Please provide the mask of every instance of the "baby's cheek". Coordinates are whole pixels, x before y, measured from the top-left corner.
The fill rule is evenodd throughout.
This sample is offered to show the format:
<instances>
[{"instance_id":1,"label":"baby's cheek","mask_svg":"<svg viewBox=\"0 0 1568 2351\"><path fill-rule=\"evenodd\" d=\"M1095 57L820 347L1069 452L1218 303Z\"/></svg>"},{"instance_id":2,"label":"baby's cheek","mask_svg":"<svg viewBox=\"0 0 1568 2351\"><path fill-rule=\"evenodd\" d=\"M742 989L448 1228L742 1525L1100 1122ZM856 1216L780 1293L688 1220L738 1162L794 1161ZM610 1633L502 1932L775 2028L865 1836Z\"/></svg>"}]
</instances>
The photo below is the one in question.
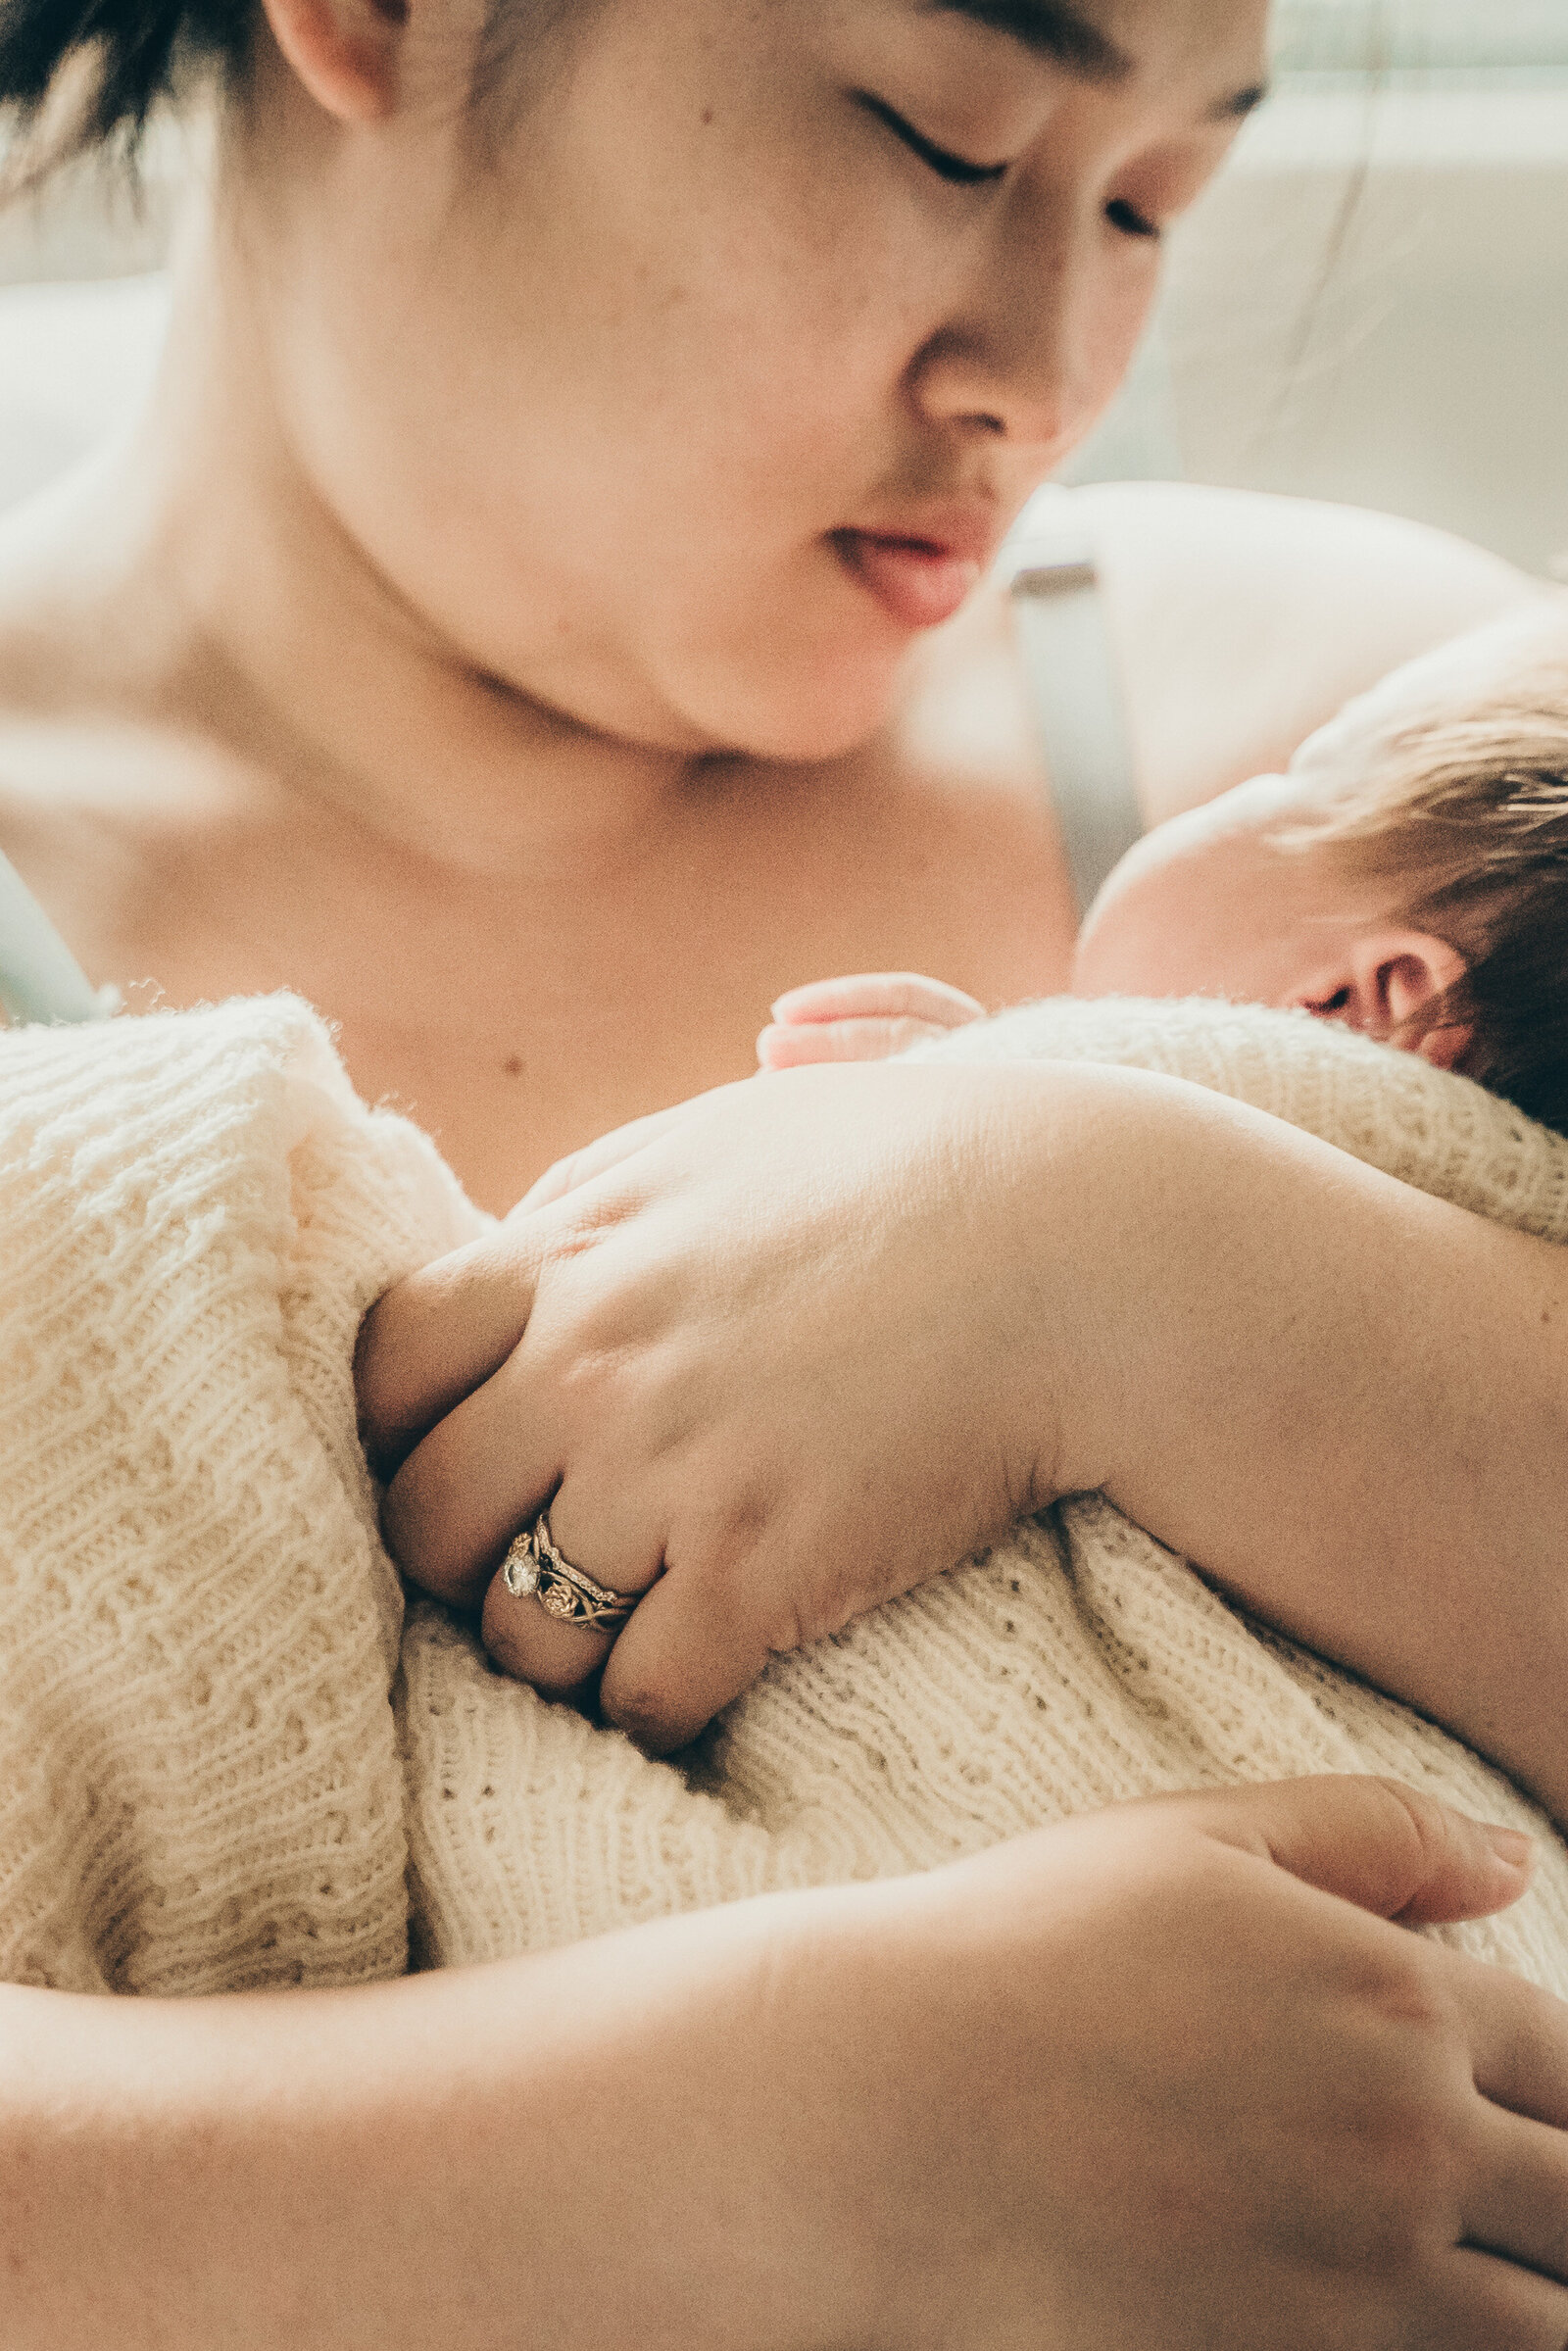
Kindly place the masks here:
<instances>
[{"instance_id":1,"label":"baby's cheek","mask_svg":"<svg viewBox=\"0 0 1568 2351\"><path fill-rule=\"evenodd\" d=\"M1147 980L1148 941L1135 921L1128 921L1126 900L1120 895L1108 898L1104 892L1090 910L1075 947L1071 970L1070 991L1075 997L1089 998L1112 995L1142 995L1155 993Z\"/></svg>"}]
</instances>

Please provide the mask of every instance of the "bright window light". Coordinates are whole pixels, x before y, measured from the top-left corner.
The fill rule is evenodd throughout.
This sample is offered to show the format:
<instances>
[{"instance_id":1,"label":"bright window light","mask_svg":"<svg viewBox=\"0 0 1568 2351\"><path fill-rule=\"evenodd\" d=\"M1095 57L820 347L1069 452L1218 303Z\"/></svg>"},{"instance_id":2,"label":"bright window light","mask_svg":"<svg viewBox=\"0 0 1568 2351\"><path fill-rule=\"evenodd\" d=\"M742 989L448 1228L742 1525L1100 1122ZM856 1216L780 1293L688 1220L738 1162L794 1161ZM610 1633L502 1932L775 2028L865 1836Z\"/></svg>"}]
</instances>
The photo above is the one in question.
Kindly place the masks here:
<instances>
[{"instance_id":1,"label":"bright window light","mask_svg":"<svg viewBox=\"0 0 1568 2351\"><path fill-rule=\"evenodd\" d=\"M1275 51L1279 70L1286 74L1330 73L1464 73L1557 76L1568 71L1568 7L1563 0L1277 0Z\"/></svg>"}]
</instances>

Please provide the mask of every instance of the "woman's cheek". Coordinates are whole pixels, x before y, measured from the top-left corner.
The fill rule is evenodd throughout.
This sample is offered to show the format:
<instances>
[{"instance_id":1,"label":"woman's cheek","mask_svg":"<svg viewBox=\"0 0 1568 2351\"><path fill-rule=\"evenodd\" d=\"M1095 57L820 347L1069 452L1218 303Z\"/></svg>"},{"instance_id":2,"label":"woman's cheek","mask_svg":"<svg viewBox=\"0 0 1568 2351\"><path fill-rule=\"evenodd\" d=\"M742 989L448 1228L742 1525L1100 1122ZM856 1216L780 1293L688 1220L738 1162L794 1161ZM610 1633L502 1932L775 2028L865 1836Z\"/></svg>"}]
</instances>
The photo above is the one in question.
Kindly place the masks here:
<instances>
[{"instance_id":1,"label":"woman's cheek","mask_svg":"<svg viewBox=\"0 0 1568 2351\"><path fill-rule=\"evenodd\" d=\"M1117 234L1117 244L1109 248L1091 325L1093 366L1099 413L1121 384L1147 325L1160 287L1164 256L1162 241L1156 237L1142 239Z\"/></svg>"}]
</instances>

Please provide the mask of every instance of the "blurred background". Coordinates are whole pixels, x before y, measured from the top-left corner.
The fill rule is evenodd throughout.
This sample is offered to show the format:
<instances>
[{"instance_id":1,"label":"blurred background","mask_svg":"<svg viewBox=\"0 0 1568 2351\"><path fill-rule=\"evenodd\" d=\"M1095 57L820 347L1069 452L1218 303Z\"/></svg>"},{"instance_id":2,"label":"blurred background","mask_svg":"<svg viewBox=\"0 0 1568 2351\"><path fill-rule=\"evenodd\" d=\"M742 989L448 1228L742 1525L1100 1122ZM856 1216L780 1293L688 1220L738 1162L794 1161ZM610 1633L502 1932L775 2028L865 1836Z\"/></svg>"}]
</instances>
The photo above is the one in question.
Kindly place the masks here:
<instances>
[{"instance_id":1,"label":"blurred background","mask_svg":"<svg viewBox=\"0 0 1568 2351\"><path fill-rule=\"evenodd\" d=\"M1127 396L1069 471L1074 479L1145 473L1289 491L1385 508L1466 534L1539 572L1568 557L1568 0L1278 0L1275 97L1245 132L1225 172L1176 238L1162 310Z\"/></svg>"},{"instance_id":2,"label":"blurred background","mask_svg":"<svg viewBox=\"0 0 1568 2351\"><path fill-rule=\"evenodd\" d=\"M1165 296L1127 391L1064 478L1159 477L1282 490L1382 507L1466 534L1534 570L1568 572L1568 0L1279 0L1276 95L1246 130L1224 174L1174 239ZM149 141L139 198L100 173L76 171L39 203L0 212L0 504L15 498L69 462L123 411L155 360L164 300L158 275L184 185L199 168L200 137L167 123Z\"/></svg>"}]
</instances>

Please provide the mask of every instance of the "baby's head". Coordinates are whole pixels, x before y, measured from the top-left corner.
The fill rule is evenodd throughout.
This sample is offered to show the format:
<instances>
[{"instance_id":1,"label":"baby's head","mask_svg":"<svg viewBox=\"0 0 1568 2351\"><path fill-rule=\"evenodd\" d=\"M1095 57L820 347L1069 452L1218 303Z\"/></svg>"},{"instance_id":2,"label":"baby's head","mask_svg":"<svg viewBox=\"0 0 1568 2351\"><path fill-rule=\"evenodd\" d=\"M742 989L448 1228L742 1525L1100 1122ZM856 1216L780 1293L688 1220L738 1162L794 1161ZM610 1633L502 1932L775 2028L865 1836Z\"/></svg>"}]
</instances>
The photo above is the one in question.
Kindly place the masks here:
<instances>
[{"instance_id":1,"label":"baby's head","mask_svg":"<svg viewBox=\"0 0 1568 2351\"><path fill-rule=\"evenodd\" d=\"M1089 912L1077 950L1073 985L1077 995L1213 996L1307 1008L1463 1071L1547 1124L1568 1130L1568 633L1558 609L1491 628L1401 670L1306 744L1286 775L1256 779L1156 829L1120 863Z\"/></svg>"}]
</instances>

